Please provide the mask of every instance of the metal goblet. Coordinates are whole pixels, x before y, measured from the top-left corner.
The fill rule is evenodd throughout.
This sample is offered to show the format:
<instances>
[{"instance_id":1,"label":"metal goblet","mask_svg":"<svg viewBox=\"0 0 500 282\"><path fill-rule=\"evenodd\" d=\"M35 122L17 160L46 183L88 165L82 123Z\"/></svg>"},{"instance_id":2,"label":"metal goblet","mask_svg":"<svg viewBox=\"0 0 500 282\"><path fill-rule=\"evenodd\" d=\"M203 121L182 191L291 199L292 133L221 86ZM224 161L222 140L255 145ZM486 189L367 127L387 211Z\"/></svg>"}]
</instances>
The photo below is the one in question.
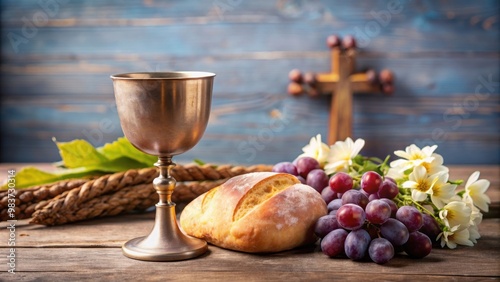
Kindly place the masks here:
<instances>
[{"instance_id":1,"label":"metal goblet","mask_svg":"<svg viewBox=\"0 0 500 282\"><path fill-rule=\"evenodd\" d=\"M148 236L133 239L125 243L122 248L124 255L130 258L149 261L175 261L193 258L204 254L207 250L207 242L187 235L180 230L176 219L175 204L171 200L171 195L174 191L176 182L174 178L170 176L170 169L175 165L172 161L172 157L191 149L201 138L206 128L210 112L213 83L215 74L204 72L143 72L112 75L116 103L121 126L125 136L135 147L146 153L158 156L158 160L155 164L159 169L159 176L153 180L154 187L159 196L159 201L156 205L156 215L153 229Z\"/></svg>"}]
</instances>

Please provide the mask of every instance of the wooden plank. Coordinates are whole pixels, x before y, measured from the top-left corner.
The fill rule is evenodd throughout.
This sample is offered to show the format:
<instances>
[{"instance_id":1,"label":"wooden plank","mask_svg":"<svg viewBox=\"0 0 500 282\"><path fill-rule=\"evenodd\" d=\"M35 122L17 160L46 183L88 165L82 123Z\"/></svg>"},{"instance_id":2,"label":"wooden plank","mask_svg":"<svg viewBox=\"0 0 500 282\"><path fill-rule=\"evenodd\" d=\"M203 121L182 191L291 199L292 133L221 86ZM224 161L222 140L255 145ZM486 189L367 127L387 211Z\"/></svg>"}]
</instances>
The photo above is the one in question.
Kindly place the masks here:
<instances>
[{"instance_id":1,"label":"wooden plank","mask_svg":"<svg viewBox=\"0 0 500 282\"><path fill-rule=\"evenodd\" d=\"M89 1L83 2L79 1L57 0L60 10L51 17L52 19L85 18L97 19L110 18L123 18L134 19L164 17L169 18L178 18L212 16L218 15L206 12L218 7L226 8L227 16L235 15L240 17L245 15L262 14L269 17L274 16L279 16L290 21L297 20L329 20L321 18L321 14L333 13L342 20L347 20L352 17L367 18L371 16L371 10L388 10L388 2L383 0L355 3L346 3L340 0L322 1L315 1L311 3L270 1L240 1L202 2L194 4L188 1L171 2L159 1L142 1L128 3L123 6L121 2L111 1ZM486 15L494 13L493 9L499 4L494 0L475 2L464 0L457 0L452 3L443 0L430 2L422 1L417 3L403 0L399 2L403 7L402 15L419 14L425 11L424 15L431 19L468 19L469 14L475 14L483 16L470 23L478 25ZM29 0L5 0L0 3L2 9L11 9L4 15L3 20L11 22L16 22L23 16L32 14L42 8L39 3L34 3ZM229 22L236 20L235 17L221 17L220 21ZM316 17L312 17L314 13L317 13Z\"/></svg>"},{"instance_id":2,"label":"wooden plank","mask_svg":"<svg viewBox=\"0 0 500 282\"><path fill-rule=\"evenodd\" d=\"M332 33L332 26L318 26L314 24L297 25L289 24L244 24L233 26L218 24L191 26L178 25L163 27L108 27L79 29L81 28L44 28L39 30L37 35L24 44L14 43L17 41L2 40L3 60L10 58L18 60L27 55L32 56L58 57L67 56L88 59L110 56L117 58L140 54L148 54L152 55L165 54L178 57L188 57L203 54L207 56L235 56L246 53L265 52L294 52L313 51L320 52L325 50L325 38ZM477 33L470 31L470 35L457 33L448 33L449 41L438 38L444 34L433 36L421 31L413 31L417 35L404 37L403 30L407 31L413 28L397 26L397 34L373 37L365 47L365 51L385 53L389 50L395 54L421 53L441 54L454 51L459 55L476 54L471 52L495 53L498 48L494 31L488 32L482 38L476 39ZM1 37L7 39L9 34L18 34L22 28L2 28ZM339 29L338 33L349 33L351 32ZM146 41L149 48L143 49ZM126 38L135 38L131 42ZM199 34L206 34L201 38ZM263 47L262 42L267 42ZM487 44L480 42L492 42Z\"/></svg>"},{"instance_id":3,"label":"wooden plank","mask_svg":"<svg viewBox=\"0 0 500 282\"><path fill-rule=\"evenodd\" d=\"M300 273L279 271L273 272L264 272L256 271L252 272L242 271L216 271L199 273L199 272L184 271L182 272L172 271L167 266L164 269L149 271L142 269L137 272L118 272L111 270L95 270L91 272L85 272L77 270L73 271L41 272L22 272L17 274L16 278L23 279L19 281L30 281L42 279L49 281L56 281L62 277L70 281L93 281L98 278L104 281L113 281L117 280L130 281L164 281L166 278L169 281L242 281L246 282L259 281L275 281L279 282L286 281L326 281L330 280L341 281L362 281L368 277L371 279L385 281L408 281L411 279L426 281L449 281L453 279L460 279L460 281L490 281L492 277L461 275L435 275L419 274L418 278L412 275L406 275L398 273L392 273L388 274L382 273L337 273L332 271L324 272L313 272L305 271ZM158 274L165 272L165 269L169 270L167 274ZM147 269L148 265L143 267Z\"/></svg>"},{"instance_id":4,"label":"wooden plank","mask_svg":"<svg viewBox=\"0 0 500 282\"><path fill-rule=\"evenodd\" d=\"M160 273L167 273L175 278L190 277L201 277L205 275L216 278L226 276L233 277L232 273L238 273L241 277L257 279L267 278L267 274L287 278L299 275L317 275L324 278L331 276L339 278L344 277L359 278L366 275L375 276L379 273L386 278L391 275L411 277L419 277L423 275L442 277L474 277L478 278L495 277L499 275L495 256L499 252L490 249L482 255L478 251L480 247L478 243L473 249L435 250L427 257L421 260L408 259L404 255L395 258L383 267L373 263L364 263L356 262L346 259L329 259L317 250L305 249L279 254L262 256L239 253L228 251L211 246L210 251L206 256L191 261L163 263L135 261L124 257L119 248L81 248L51 249L37 248L31 249L19 248L17 252L19 257L18 274L28 275L32 272L42 276L46 273L58 274L64 277L101 273L108 274L112 271L119 277L154 277Z\"/></svg>"},{"instance_id":5,"label":"wooden plank","mask_svg":"<svg viewBox=\"0 0 500 282\"><path fill-rule=\"evenodd\" d=\"M390 15L386 0L374 3L356 4L324 1L311 5L284 4L279 2L244 3L240 2L221 16L213 12L218 8L214 1L202 4L169 4L148 6L141 3L127 7L109 2L103 3L61 5L59 12L38 27L36 35L29 39L30 43L13 48L10 40L2 41L4 54L40 53L51 54L68 53L75 54L116 53L116 42L123 42L119 50L126 53L164 53L167 47L170 53L181 55L205 53L213 54L250 52L262 49L261 43L265 41L267 50L324 50L324 38L334 30L341 34L354 33L360 38L365 37L366 44L373 50L402 52L427 50L434 51L443 50L463 52L475 51L484 52L496 52L498 46L495 29L495 12L498 8L498 3L492 1L472 4L464 1L454 4L444 1L419 3L401 0L402 11ZM42 9L34 2L6 3L2 8L9 11L4 22L3 38L10 33L22 34L22 27L26 24L24 18L29 18ZM223 41L222 48L205 48ZM380 14L385 12L391 16L387 21ZM183 40L161 40L169 38L183 38ZM148 41L148 49L144 49L144 40Z\"/></svg>"},{"instance_id":6,"label":"wooden plank","mask_svg":"<svg viewBox=\"0 0 500 282\"><path fill-rule=\"evenodd\" d=\"M305 51L296 57L272 57L272 52L268 58L212 58L207 56L185 59L179 57L169 58L165 57L151 58L146 56L125 61L117 61L105 59L86 61L56 60L52 61L36 60L27 60L22 62L4 61L1 68L2 98L7 104L20 97L38 98L38 103L44 103L44 98L71 99L75 101L102 100L113 100L112 84L109 76L114 73L140 71L165 71L175 69L202 70L216 73L214 88L214 98L222 98L242 95L254 97L271 94L285 95L288 83L287 73L294 68L310 71L320 72L329 71L329 54L325 52L315 57L310 57ZM385 68L391 69L395 73L396 91L393 96L411 98L426 96L444 96L477 92L485 96L493 96L499 93L498 83L495 79L499 73L498 65L499 55L480 57L414 57L390 58L370 57L368 53L360 53L357 65L359 70L371 68L378 70Z\"/></svg>"},{"instance_id":7,"label":"wooden plank","mask_svg":"<svg viewBox=\"0 0 500 282\"><path fill-rule=\"evenodd\" d=\"M91 220L72 224L49 227L41 225L29 225L29 219L16 221L17 238L16 243L16 247L22 248L41 247L53 248L57 247L68 248L80 247L93 248L119 248L126 241L132 238L146 235L153 228L155 212L149 212ZM7 248L7 240L0 241L0 248ZM6 222L0 222L0 226L5 229L10 224Z\"/></svg>"},{"instance_id":8,"label":"wooden plank","mask_svg":"<svg viewBox=\"0 0 500 282\"><path fill-rule=\"evenodd\" d=\"M476 112L445 115L447 109L466 100L472 93L449 98L426 98L411 100L397 96L388 98L372 97L355 97L354 136L363 138L368 142L362 154L381 157L414 143L420 145L439 144L438 152L442 154L448 164L471 163L498 163L498 99L494 96L480 103ZM197 158L212 162L249 163L274 163L295 158L310 138L320 132L326 137L327 104L319 100L289 98L283 93L279 99L262 97L253 99L235 97L215 99L211 119L204 137L196 147L178 158L187 161ZM51 139L55 137L62 142L82 137L98 147L123 135L112 101L105 103L99 102L74 105L68 112L56 100L52 106L46 100L43 105L36 102L30 103L5 105L2 117L4 137L2 144L4 154L3 161L32 161L45 162L58 160L58 153ZM282 115L281 120L270 117L273 111ZM250 145L252 139L260 140L257 145ZM101 121L109 121L111 125L103 127ZM377 109L384 109L384 113L377 113Z\"/></svg>"},{"instance_id":9,"label":"wooden plank","mask_svg":"<svg viewBox=\"0 0 500 282\"><path fill-rule=\"evenodd\" d=\"M237 273L257 279L264 277L268 273L282 277L292 277L302 273L322 276L327 273L336 277L350 277L357 278L368 273L375 275L379 273L384 277L391 275L403 275L413 277L424 275L435 276L439 278L450 277L496 277L500 275L497 260L499 252L498 227L500 223L499 219L486 219L481 226L482 237L474 247L459 247L453 250L435 248L427 258L415 261L400 253L383 268L373 263L362 263L344 259L328 259L315 247L308 247L280 253L264 255L257 255L234 252L211 246L208 254L198 259L189 261L164 263L144 262L129 259L123 256L118 246L107 248L93 246L93 240L84 248L76 243L74 247L43 247L43 243L38 247L36 242L33 247L17 247L16 252L18 273L30 277L34 274L42 275L46 273L66 277L77 277L100 272L109 275L111 271L125 275L139 275L147 278L150 275L157 275L157 271L165 272L165 267L173 277L201 276L218 277L232 273ZM131 230L138 225L135 221L113 225L104 225L101 231L99 221L87 228L94 231L85 233L90 237L106 241L108 236L121 236L125 238L130 234L125 230ZM54 235L64 236L61 240L74 238L72 233L66 234L69 229L78 229L81 225L68 225L68 229L56 231L52 230ZM104 228L112 228L109 233ZM25 232L20 228L17 232ZM4 252L7 248L0 248ZM80 236L81 240L86 239Z\"/></svg>"}]
</instances>

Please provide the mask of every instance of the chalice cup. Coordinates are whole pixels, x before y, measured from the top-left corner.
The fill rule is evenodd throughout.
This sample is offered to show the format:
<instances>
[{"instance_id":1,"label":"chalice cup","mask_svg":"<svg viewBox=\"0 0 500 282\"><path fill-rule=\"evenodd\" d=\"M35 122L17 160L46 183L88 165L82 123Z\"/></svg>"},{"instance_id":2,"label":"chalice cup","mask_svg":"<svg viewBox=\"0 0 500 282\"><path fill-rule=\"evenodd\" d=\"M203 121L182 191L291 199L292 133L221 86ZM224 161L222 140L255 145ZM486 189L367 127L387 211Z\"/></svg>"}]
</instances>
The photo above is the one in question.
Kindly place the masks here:
<instances>
[{"instance_id":1,"label":"chalice cup","mask_svg":"<svg viewBox=\"0 0 500 282\"><path fill-rule=\"evenodd\" d=\"M176 165L172 161L172 157L188 150L195 146L204 133L208 122L210 112L213 82L215 74L206 72L142 72L140 73L127 73L112 75L115 98L121 126L125 136L136 148L148 154L158 156L158 160L154 165L159 168L159 176L153 180L153 185L159 196L159 201L156 205L156 211L154 227L149 235L133 239L125 243L122 248L124 255L130 258L149 261L173 261L189 259L204 254L208 249L205 241L186 235L178 226L176 217L175 204L171 200L171 195L175 189L176 181L170 174L170 169Z\"/></svg>"}]
</instances>

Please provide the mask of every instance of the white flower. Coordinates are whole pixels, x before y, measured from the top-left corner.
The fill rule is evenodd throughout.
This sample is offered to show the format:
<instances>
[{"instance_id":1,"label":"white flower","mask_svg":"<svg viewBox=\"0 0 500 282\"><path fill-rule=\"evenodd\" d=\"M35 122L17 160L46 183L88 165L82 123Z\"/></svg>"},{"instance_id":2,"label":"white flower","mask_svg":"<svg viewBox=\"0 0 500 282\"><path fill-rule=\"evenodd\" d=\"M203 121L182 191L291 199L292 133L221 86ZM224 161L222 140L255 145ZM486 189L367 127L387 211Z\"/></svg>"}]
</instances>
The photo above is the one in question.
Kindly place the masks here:
<instances>
[{"instance_id":1,"label":"white flower","mask_svg":"<svg viewBox=\"0 0 500 282\"><path fill-rule=\"evenodd\" d=\"M448 248L452 249L456 248L457 244L471 246L473 246L473 242L469 240L469 233L468 229L458 230L459 226L454 226L448 231L444 231L438 235L437 239L441 238L441 248L442 246L443 248L445 244Z\"/></svg>"},{"instance_id":2,"label":"white flower","mask_svg":"<svg viewBox=\"0 0 500 282\"><path fill-rule=\"evenodd\" d=\"M482 221L483 217L483 214L477 208L473 206L472 209L471 216L471 220L470 225L479 226L479 225Z\"/></svg>"},{"instance_id":3,"label":"white flower","mask_svg":"<svg viewBox=\"0 0 500 282\"><path fill-rule=\"evenodd\" d=\"M431 200L434 205L439 209L443 208L446 203L450 202L455 194L456 185L448 183L449 173L439 173L436 175L438 176L434 175L429 178L433 179L437 177L437 179L432 187L430 194L431 194Z\"/></svg>"},{"instance_id":4,"label":"white flower","mask_svg":"<svg viewBox=\"0 0 500 282\"><path fill-rule=\"evenodd\" d=\"M414 144L406 147L405 151L399 150L394 152L395 155L400 157L404 159L399 159L391 162L390 167L397 167L403 170L403 171L421 165L422 163L426 163L430 164L434 160L433 153L437 147L437 144L431 147L427 146L421 149Z\"/></svg>"},{"instance_id":5,"label":"white flower","mask_svg":"<svg viewBox=\"0 0 500 282\"><path fill-rule=\"evenodd\" d=\"M364 139L358 139L354 142L349 136L345 141L338 141L330 147L330 151L327 159L327 163L325 166L325 172L328 174L332 174L336 172L343 171L345 172L348 171L348 167L352 165L352 159L359 154L365 143Z\"/></svg>"},{"instance_id":6,"label":"white flower","mask_svg":"<svg viewBox=\"0 0 500 282\"><path fill-rule=\"evenodd\" d=\"M478 230L478 226L474 225L471 225L468 229L469 235L469 239L473 244L477 243L477 239L479 239L481 237Z\"/></svg>"},{"instance_id":7,"label":"white flower","mask_svg":"<svg viewBox=\"0 0 500 282\"><path fill-rule=\"evenodd\" d=\"M434 153L430 156L434 159L430 162L431 163L425 162L420 163L426 168L428 174L447 173L449 172L449 169L445 166L443 165L444 161L443 157L436 153Z\"/></svg>"},{"instance_id":8,"label":"white flower","mask_svg":"<svg viewBox=\"0 0 500 282\"><path fill-rule=\"evenodd\" d=\"M321 140L321 136L319 133L317 136L310 139L310 143L302 148L302 149L304 153L298 156L298 158L305 156L315 158L319 163L322 168L326 163L328 155L330 151L330 149L327 144L323 143Z\"/></svg>"},{"instance_id":9,"label":"white flower","mask_svg":"<svg viewBox=\"0 0 500 282\"><path fill-rule=\"evenodd\" d=\"M485 194L486 191L489 187L490 183L487 179L482 179L478 180L480 174L478 170L471 175L466 183L465 187L465 191L464 198L468 198L472 199L474 205L487 213L489 209L488 205L491 203L489 196Z\"/></svg>"},{"instance_id":10,"label":"white flower","mask_svg":"<svg viewBox=\"0 0 500 282\"><path fill-rule=\"evenodd\" d=\"M396 180L401 179L405 177L404 172L404 171L398 168L389 168L389 169L386 175L385 176Z\"/></svg>"},{"instance_id":11,"label":"white flower","mask_svg":"<svg viewBox=\"0 0 500 282\"><path fill-rule=\"evenodd\" d=\"M439 216L448 227L459 226L460 230L468 228L471 216L471 209L466 203L459 201L452 201L444 206L442 210L439 211Z\"/></svg>"},{"instance_id":12,"label":"white flower","mask_svg":"<svg viewBox=\"0 0 500 282\"><path fill-rule=\"evenodd\" d=\"M482 220L483 216L479 209L475 207L471 198L463 198L462 201L471 209L471 213L468 231L469 229L469 240L474 243L477 243L477 239L481 237L478 230L478 227Z\"/></svg>"},{"instance_id":13,"label":"white flower","mask_svg":"<svg viewBox=\"0 0 500 282\"><path fill-rule=\"evenodd\" d=\"M399 175L404 175L405 171L410 170L417 166L422 166L427 170L427 174L431 175L439 173L448 173L449 169L443 165L444 160L442 156L433 152L437 149L437 144L431 147L427 146L421 149L414 144L406 147L405 151L399 150L394 152L394 154L402 158L394 161L390 163L390 168L389 173L396 176Z\"/></svg>"},{"instance_id":14,"label":"white flower","mask_svg":"<svg viewBox=\"0 0 500 282\"><path fill-rule=\"evenodd\" d=\"M434 184L437 180L437 176L432 179L427 175L426 170L423 166L420 165L415 167L413 171L409 176L409 180L403 183L403 188L410 188L411 190L412 199L416 201L422 201L426 200L428 194L430 194L432 190L431 190Z\"/></svg>"},{"instance_id":15,"label":"white flower","mask_svg":"<svg viewBox=\"0 0 500 282\"><path fill-rule=\"evenodd\" d=\"M467 197L463 197L462 200L471 210L471 215L469 224L478 226L481 222L483 217L483 215L479 209L475 206L471 198Z\"/></svg>"}]
</instances>

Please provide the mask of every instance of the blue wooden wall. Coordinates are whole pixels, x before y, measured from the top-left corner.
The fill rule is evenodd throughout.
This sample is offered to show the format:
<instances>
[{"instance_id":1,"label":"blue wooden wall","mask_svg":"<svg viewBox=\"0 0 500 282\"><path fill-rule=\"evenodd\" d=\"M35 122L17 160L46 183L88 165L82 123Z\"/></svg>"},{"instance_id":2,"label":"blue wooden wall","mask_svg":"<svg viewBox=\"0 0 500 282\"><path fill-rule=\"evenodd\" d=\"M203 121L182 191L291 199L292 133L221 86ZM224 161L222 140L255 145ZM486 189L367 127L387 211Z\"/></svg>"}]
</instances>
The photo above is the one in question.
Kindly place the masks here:
<instances>
[{"instance_id":1,"label":"blue wooden wall","mask_svg":"<svg viewBox=\"0 0 500 282\"><path fill-rule=\"evenodd\" d=\"M65 0L1 0L1 162L45 162L58 160L58 152L50 138L55 137L61 142L84 137L97 147L122 135L114 103L110 74L137 71L198 70L216 72L211 119L203 139L192 151L178 157L177 161L188 161L195 158L218 163L273 163L294 158L314 134L327 135L328 97L317 99L289 97L286 93L288 71L295 68L317 72L329 70L329 54L324 39L331 34L355 34L361 47L356 68L392 69L396 76L396 91L393 97L358 95L354 101L354 135L367 141L363 154L383 157L412 143L419 145L438 144L447 164L499 164L500 123L499 118L499 1L390 0L370 1L241 0L171 1L149 0L139 1L99 0L87 1Z\"/></svg>"}]
</instances>

